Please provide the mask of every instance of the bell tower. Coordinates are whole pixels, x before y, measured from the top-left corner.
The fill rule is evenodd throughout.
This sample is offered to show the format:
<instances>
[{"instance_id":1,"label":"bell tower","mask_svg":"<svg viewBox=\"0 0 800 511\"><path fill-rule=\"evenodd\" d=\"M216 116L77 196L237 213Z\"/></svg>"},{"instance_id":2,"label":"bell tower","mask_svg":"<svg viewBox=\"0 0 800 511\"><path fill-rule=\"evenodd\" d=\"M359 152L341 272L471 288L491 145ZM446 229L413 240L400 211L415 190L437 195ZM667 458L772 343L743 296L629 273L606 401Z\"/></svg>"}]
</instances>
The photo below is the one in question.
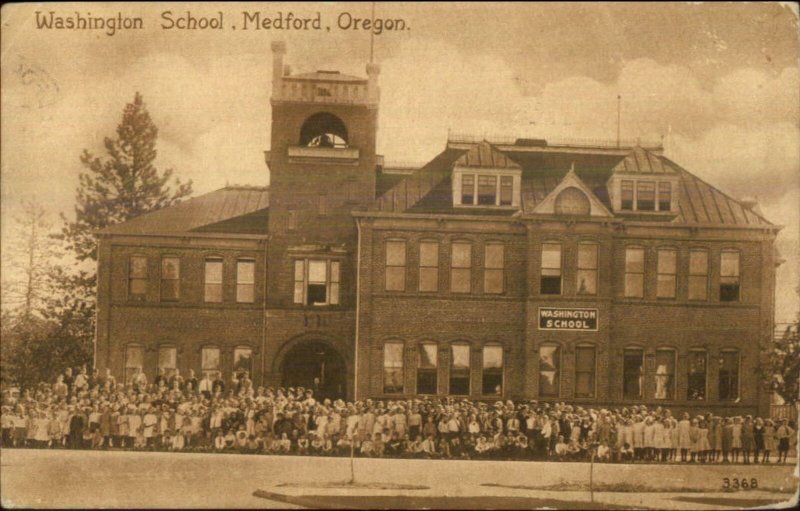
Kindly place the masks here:
<instances>
[{"instance_id":1,"label":"bell tower","mask_svg":"<svg viewBox=\"0 0 800 511\"><path fill-rule=\"evenodd\" d=\"M376 166L379 158L376 154L376 141L379 95L377 83L380 66L369 62L366 67L367 78L352 76L329 70L293 74L284 62L286 47L283 41L274 41L271 46L273 59L271 147L267 154L267 162L270 172L269 249L268 300L272 306L296 306L300 300L308 306L308 297L299 300L292 286L293 260L302 258L322 260L331 257L341 259L341 295L338 300L341 307L354 305L356 225L350 212L368 207L375 199Z\"/></svg>"}]
</instances>

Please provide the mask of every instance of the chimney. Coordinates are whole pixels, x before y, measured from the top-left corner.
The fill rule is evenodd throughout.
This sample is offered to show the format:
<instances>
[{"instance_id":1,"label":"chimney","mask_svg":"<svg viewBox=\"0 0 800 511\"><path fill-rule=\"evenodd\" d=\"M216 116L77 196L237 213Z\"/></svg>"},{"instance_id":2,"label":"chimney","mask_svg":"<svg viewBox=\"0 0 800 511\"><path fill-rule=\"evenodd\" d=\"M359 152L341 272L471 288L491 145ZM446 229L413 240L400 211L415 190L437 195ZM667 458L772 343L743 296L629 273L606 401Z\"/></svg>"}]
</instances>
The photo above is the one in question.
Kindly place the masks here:
<instances>
[{"instance_id":1,"label":"chimney","mask_svg":"<svg viewBox=\"0 0 800 511\"><path fill-rule=\"evenodd\" d=\"M369 101L377 104L379 101L379 89L377 81L380 73L380 64L370 62L366 66L366 70L368 77L368 84L367 89Z\"/></svg>"},{"instance_id":2,"label":"chimney","mask_svg":"<svg viewBox=\"0 0 800 511\"><path fill-rule=\"evenodd\" d=\"M273 97L280 97L282 90L282 78L284 71L283 58L286 51L286 45L284 41L273 41L271 44L271 48L273 55L273 75L272 77L273 89L272 93Z\"/></svg>"}]
</instances>

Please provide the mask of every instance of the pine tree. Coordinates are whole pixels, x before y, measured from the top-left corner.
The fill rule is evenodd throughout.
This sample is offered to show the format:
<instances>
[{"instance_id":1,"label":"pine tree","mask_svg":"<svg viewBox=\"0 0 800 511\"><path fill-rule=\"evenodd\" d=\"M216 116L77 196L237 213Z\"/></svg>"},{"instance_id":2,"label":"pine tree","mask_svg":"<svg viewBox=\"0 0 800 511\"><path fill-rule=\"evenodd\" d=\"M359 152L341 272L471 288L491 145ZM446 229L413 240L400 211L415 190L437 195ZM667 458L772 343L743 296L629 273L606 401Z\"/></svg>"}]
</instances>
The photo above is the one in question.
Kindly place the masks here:
<instances>
[{"instance_id":1,"label":"pine tree","mask_svg":"<svg viewBox=\"0 0 800 511\"><path fill-rule=\"evenodd\" d=\"M162 173L153 165L157 155L156 146L158 130L152 121L141 96L137 91L133 102L126 105L121 122L116 130L117 138L105 138L104 145L109 157L102 159L85 149L80 160L88 171L80 174L76 197L75 222L70 222L62 215L66 224L62 232L62 237L67 243L67 248L74 252L79 261L97 260L97 249L94 231L176 203L192 193L192 182L183 183L178 179L174 179L174 191L169 184L174 171L167 169Z\"/></svg>"}]
</instances>

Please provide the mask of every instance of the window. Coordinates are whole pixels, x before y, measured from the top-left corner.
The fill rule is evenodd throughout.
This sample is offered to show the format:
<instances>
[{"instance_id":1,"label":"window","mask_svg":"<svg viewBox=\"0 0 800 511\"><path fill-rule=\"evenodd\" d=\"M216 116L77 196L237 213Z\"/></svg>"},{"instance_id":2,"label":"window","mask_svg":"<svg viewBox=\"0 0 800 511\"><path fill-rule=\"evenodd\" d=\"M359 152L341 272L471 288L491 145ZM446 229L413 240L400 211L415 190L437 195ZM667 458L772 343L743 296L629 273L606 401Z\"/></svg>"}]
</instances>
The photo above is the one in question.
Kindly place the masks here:
<instances>
[{"instance_id":1,"label":"window","mask_svg":"<svg viewBox=\"0 0 800 511\"><path fill-rule=\"evenodd\" d=\"M740 289L740 280L739 251L725 250L721 252L720 283L720 301L729 302L734 302L739 301Z\"/></svg>"},{"instance_id":2,"label":"window","mask_svg":"<svg viewBox=\"0 0 800 511\"><path fill-rule=\"evenodd\" d=\"M426 292L434 292L438 291L438 280L439 276L438 272L439 262L439 243L435 241L420 241L420 259L419 282L419 291Z\"/></svg>"},{"instance_id":3,"label":"window","mask_svg":"<svg viewBox=\"0 0 800 511\"><path fill-rule=\"evenodd\" d=\"M595 379L596 357L596 351L594 346L577 346L575 350L575 397L590 398L595 396Z\"/></svg>"},{"instance_id":4,"label":"window","mask_svg":"<svg viewBox=\"0 0 800 511\"><path fill-rule=\"evenodd\" d=\"M514 201L514 176L504 175L506 176L471 174L461 174L460 204L465 205L498 206L511 206Z\"/></svg>"},{"instance_id":5,"label":"window","mask_svg":"<svg viewBox=\"0 0 800 511\"><path fill-rule=\"evenodd\" d=\"M486 345L483 349L482 395L503 395L503 347L499 345Z\"/></svg>"},{"instance_id":6,"label":"window","mask_svg":"<svg viewBox=\"0 0 800 511\"><path fill-rule=\"evenodd\" d=\"M495 294L503 293L504 289L504 245L501 243L487 243L485 246L484 263L484 293Z\"/></svg>"},{"instance_id":7,"label":"window","mask_svg":"<svg viewBox=\"0 0 800 511\"><path fill-rule=\"evenodd\" d=\"M622 180L620 185L621 195L621 210L625 210L632 211L634 208L634 182L630 180Z\"/></svg>"},{"instance_id":8,"label":"window","mask_svg":"<svg viewBox=\"0 0 800 511\"><path fill-rule=\"evenodd\" d=\"M657 252L657 298L674 298L676 294L676 255L677 253L675 249L659 249Z\"/></svg>"},{"instance_id":9,"label":"window","mask_svg":"<svg viewBox=\"0 0 800 511\"><path fill-rule=\"evenodd\" d=\"M513 176L500 176L500 203L498 203L502 206L511 206L513 202Z\"/></svg>"},{"instance_id":10,"label":"window","mask_svg":"<svg viewBox=\"0 0 800 511\"><path fill-rule=\"evenodd\" d=\"M458 293L469 293L471 289L471 253L472 245L468 242L454 242L451 247L451 292Z\"/></svg>"},{"instance_id":11,"label":"window","mask_svg":"<svg viewBox=\"0 0 800 511\"><path fill-rule=\"evenodd\" d=\"M732 350L721 351L720 357L719 380L719 400L735 400L739 398L739 355L738 351Z\"/></svg>"},{"instance_id":12,"label":"window","mask_svg":"<svg viewBox=\"0 0 800 511\"><path fill-rule=\"evenodd\" d=\"M384 375L383 392L387 394L398 393L402 393L404 388L403 381L403 362L404 346L402 342L387 342L384 346Z\"/></svg>"},{"instance_id":13,"label":"window","mask_svg":"<svg viewBox=\"0 0 800 511\"><path fill-rule=\"evenodd\" d=\"M643 350L639 348L626 348L624 351L623 368L623 398L628 399L642 399L642 393L644 368L643 363Z\"/></svg>"},{"instance_id":14,"label":"window","mask_svg":"<svg viewBox=\"0 0 800 511\"><path fill-rule=\"evenodd\" d=\"M655 182L649 181L637 181L636 186L636 200L637 202L636 209L640 211L655 211Z\"/></svg>"},{"instance_id":15,"label":"window","mask_svg":"<svg viewBox=\"0 0 800 511\"><path fill-rule=\"evenodd\" d=\"M449 383L449 393L455 395L468 395L470 391L470 346L465 344L453 344L451 347L451 359Z\"/></svg>"},{"instance_id":16,"label":"window","mask_svg":"<svg viewBox=\"0 0 800 511\"><path fill-rule=\"evenodd\" d=\"M644 297L644 259L645 255L644 248L638 247L627 247L625 261L625 279L624 296L640 298Z\"/></svg>"},{"instance_id":17,"label":"window","mask_svg":"<svg viewBox=\"0 0 800 511\"><path fill-rule=\"evenodd\" d=\"M417 394L436 394L438 391L438 348L437 344L429 342L425 342L420 345L418 353L417 380Z\"/></svg>"},{"instance_id":18,"label":"window","mask_svg":"<svg viewBox=\"0 0 800 511\"><path fill-rule=\"evenodd\" d=\"M240 303L250 303L254 302L255 264L255 260L241 259L237 261L236 294L236 301Z\"/></svg>"},{"instance_id":19,"label":"window","mask_svg":"<svg viewBox=\"0 0 800 511\"><path fill-rule=\"evenodd\" d=\"M126 345L125 358L124 380L126 384L131 382L131 380L136 373L137 369L140 370L143 368L144 356L144 347L140 345L132 345Z\"/></svg>"},{"instance_id":20,"label":"window","mask_svg":"<svg viewBox=\"0 0 800 511\"><path fill-rule=\"evenodd\" d=\"M496 205L497 183L497 177L488 175L478 175L478 205Z\"/></svg>"},{"instance_id":21,"label":"window","mask_svg":"<svg viewBox=\"0 0 800 511\"><path fill-rule=\"evenodd\" d=\"M175 347L169 346L163 346L158 348L158 366L159 370L164 370L164 374L168 377L170 377L174 374L177 367L177 351Z\"/></svg>"},{"instance_id":22,"label":"window","mask_svg":"<svg viewBox=\"0 0 800 511\"><path fill-rule=\"evenodd\" d=\"M129 265L129 297L135 299L144 299L147 291L148 263L146 256L135 256L130 256Z\"/></svg>"},{"instance_id":23,"label":"window","mask_svg":"<svg viewBox=\"0 0 800 511\"><path fill-rule=\"evenodd\" d=\"M671 211L671 182L658 182L658 211Z\"/></svg>"},{"instance_id":24,"label":"window","mask_svg":"<svg viewBox=\"0 0 800 511\"><path fill-rule=\"evenodd\" d=\"M252 376L252 348L245 346L235 347L233 354L233 372L246 371Z\"/></svg>"},{"instance_id":25,"label":"window","mask_svg":"<svg viewBox=\"0 0 800 511\"><path fill-rule=\"evenodd\" d=\"M293 231L297 229L297 212L291 209L287 211L287 230Z\"/></svg>"},{"instance_id":26,"label":"window","mask_svg":"<svg viewBox=\"0 0 800 511\"><path fill-rule=\"evenodd\" d=\"M223 262L222 258L208 258L205 260L204 281L204 302L223 302L223 297L222 285L223 279Z\"/></svg>"},{"instance_id":27,"label":"window","mask_svg":"<svg viewBox=\"0 0 800 511\"><path fill-rule=\"evenodd\" d=\"M557 295L561 294L562 258L562 248L560 243L544 243L542 246L541 271L540 293L548 295Z\"/></svg>"},{"instance_id":28,"label":"window","mask_svg":"<svg viewBox=\"0 0 800 511\"><path fill-rule=\"evenodd\" d=\"M474 204L474 198L475 176L471 174L463 174L462 177L462 183L461 204L471 205Z\"/></svg>"},{"instance_id":29,"label":"window","mask_svg":"<svg viewBox=\"0 0 800 511\"><path fill-rule=\"evenodd\" d=\"M542 397L559 397L560 391L560 347L553 345L541 345L539 349L539 395Z\"/></svg>"},{"instance_id":30,"label":"window","mask_svg":"<svg viewBox=\"0 0 800 511\"><path fill-rule=\"evenodd\" d=\"M161 271L161 300L178 300L180 296L180 259L177 257L170 256L162 258Z\"/></svg>"},{"instance_id":31,"label":"window","mask_svg":"<svg viewBox=\"0 0 800 511\"><path fill-rule=\"evenodd\" d=\"M298 259L294 264L294 295L293 300L295 304L318 305L334 305L339 304L340 284L340 261Z\"/></svg>"},{"instance_id":32,"label":"window","mask_svg":"<svg viewBox=\"0 0 800 511\"><path fill-rule=\"evenodd\" d=\"M566 215L589 216L591 213L591 205L589 199L582 191L575 187L568 187L559 193L555 200L554 210L557 215Z\"/></svg>"},{"instance_id":33,"label":"window","mask_svg":"<svg viewBox=\"0 0 800 511\"><path fill-rule=\"evenodd\" d=\"M691 300L706 300L708 297L708 251L703 249L694 249L690 251L688 286L688 298Z\"/></svg>"},{"instance_id":34,"label":"window","mask_svg":"<svg viewBox=\"0 0 800 511\"><path fill-rule=\"evenodd\" d=\"M675 350L671 349L656 349L655 362L656 366L655 375L655 391L654 398L661 400L670 400L674 399L675 393Z\"/></svg>"},{"instance_id":35,"label":"window","mask_svg":"<svg viewBox=\"0 0 800 511\"><path fill-rule=\"evenodd\" d=\"M596 295L597 291L598 245L594 243L582 242L578 244L577 290L577 294L582 295Z\"/></svg>"},{"instance_id":36,"label":"window","mask_svg":"<svg viewBox=\"0 0 800 511\"><path fill-rule=\"evenodd\" d=\"M706 400L707 353L703 350L691 350L688 354L688 373L687 400Z\"/></svg>"},{"instance_id":37,"label":"window","mask_svg":"<svg viewBox=\"0 0 800 511\"><path fill-rule=\"evenodd\" d=\"M388 291L405 291L406 263L406 242L402 240L387 240L385 244L386 250L385 259L386 257L385 276L385 289Z\"/></svg>"},{"instance_id":38,"label":"window","mask_svg":"<svg viewBox=\"0 0 800 511\"><path fill-rule=\"evenodd\" d=\"M327 202L327 197L324 195L319 195L318 198L318 214L321 215L326 215L328 211Z\"/></svg>"},{"instance_id":39,"label":"window","mask_svg":"<svg viewBox=\"0 0 800 511\"><path fill-rule=\"evenodd\" d=\"M220 367L220 349L215 347L204 347L201 351L201 369L203 374L208 376L213 380Z\"/></svg>"}]
</instances>

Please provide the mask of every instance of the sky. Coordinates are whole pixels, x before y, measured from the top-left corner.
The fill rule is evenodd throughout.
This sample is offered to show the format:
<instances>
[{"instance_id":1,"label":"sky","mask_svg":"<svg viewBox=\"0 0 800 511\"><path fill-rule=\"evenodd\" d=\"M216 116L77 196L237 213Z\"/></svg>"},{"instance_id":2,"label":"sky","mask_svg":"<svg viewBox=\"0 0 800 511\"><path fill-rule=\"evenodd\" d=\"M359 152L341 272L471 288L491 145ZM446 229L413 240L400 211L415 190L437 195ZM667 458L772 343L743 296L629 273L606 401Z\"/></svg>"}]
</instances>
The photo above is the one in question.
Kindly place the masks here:
<instances>
[{"instance_id":1,"label":"sky","mask_svg":"<svg viewBox=\"0 0 800 511\"><path fill-rule=\"evenodd\" d=\"M377 3L375 18L405 21L405 29L373 35L375 61L381 64L378 148L388 162L424 162L443 150L449 130L480 135L615 139L617 96L621 96L621 138L664 141L666 155L735 198L755 197L768 220L784 226L776 243L786 261L778 270L777 322L793 321L800 307L797 294L800 260L800 48L796 7L777 3L441 4ZM71 215L83 148L102 154L102 138L113 135L125 104L140 91L159 131L157 167L173 169L179 178L193 180L196 195L230 184L269 184L263 152L269 148L272 40L284 40L289 48L285 61L296 72L332 69L363 76L370 53L370 32L339 26L339 19L370 18L371 4L326 2L315 4L15 4L2 7L2 151L0 161L2 192L2 247L13 241L10 219L19 211L22 200L34 196L45 204L55 226L61 211ZM119 30L111 37L103 30L38 30L35 12L65 16L142 17L142 30ZM321 18L323 30L243 30L243 11L272 19L290 12L297 18ZM162 29L164 10L172 17L223 17L223 30Z\"/></svg>"}]
</instances>

